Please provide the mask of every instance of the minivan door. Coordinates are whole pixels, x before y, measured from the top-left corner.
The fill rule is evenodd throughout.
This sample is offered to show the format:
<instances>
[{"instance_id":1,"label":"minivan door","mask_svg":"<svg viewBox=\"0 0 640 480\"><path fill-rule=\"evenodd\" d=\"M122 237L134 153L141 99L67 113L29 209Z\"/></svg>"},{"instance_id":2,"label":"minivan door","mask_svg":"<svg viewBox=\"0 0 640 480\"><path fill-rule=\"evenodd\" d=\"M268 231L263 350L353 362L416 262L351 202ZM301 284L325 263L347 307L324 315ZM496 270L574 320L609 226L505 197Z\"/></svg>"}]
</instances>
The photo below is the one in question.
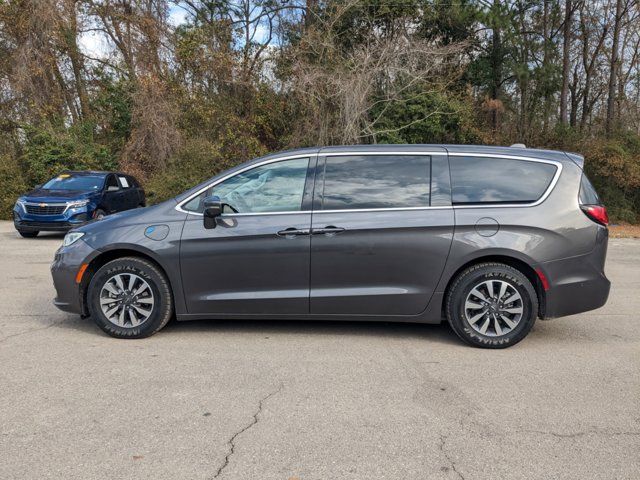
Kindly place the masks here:
<instances>
[{"instance_id":1,"label":"minivan door","mask_svg":"<svg viewBox=\"0 0 640 480\"><path fill-rule=\"evenodd\" d=\"M242 171L223 180L182 205L182 209L190 213L184 225L180 250L180 262L188 314L307 314L309 310L309 279L311 208L313 180L316 156L306 155L272 161ZM203 227L202 202L207 195L217 195L227 205L215 228L207 229Z\"/></svg>"},{"instance_id":2,"label":"minivan door","mask_svg":"<svg viewBox=\"0 0 640 480\"><path fill-rule=\"evenodd\" d=\"M454 215L450 200L450 187L447 157L444 148L395 152L391 151L344 153L339 152L322 154L319 160L312 222L311 255L310 310L312 314L379 315L416 315L425 310L443 271L452 241L454 225Z\"/></svg>"}]
</instances>

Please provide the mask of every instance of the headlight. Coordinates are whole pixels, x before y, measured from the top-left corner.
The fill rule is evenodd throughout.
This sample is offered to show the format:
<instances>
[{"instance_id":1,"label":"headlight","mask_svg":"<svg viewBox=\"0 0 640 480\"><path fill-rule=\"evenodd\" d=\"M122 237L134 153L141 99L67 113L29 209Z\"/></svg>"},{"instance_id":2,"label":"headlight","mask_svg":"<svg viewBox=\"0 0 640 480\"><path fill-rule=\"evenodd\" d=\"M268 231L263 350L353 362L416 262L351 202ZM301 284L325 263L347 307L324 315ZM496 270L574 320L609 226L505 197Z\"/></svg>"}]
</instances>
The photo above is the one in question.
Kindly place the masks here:
<instances>
[{"instance_id":1,"label":"headlight","mask_svg":"<svg viewBox=\"0 0 640 480\"><path fill-rule=\"evenodd\" d=\"M25 203L23 200L19 199L16 202L16 206L24 212L26 213L26 210Z\"/></svg>"},{"instance_id":2,"label":"headlight","mask_svg":"<svg viewBox=\"0 0 640 480\"><path fill-rule=\"evenodd\" d=\"M86 199L84 200L83 200L67 202L67 208L71 209L72 208L77 208L85 206L90 202L88 201L90 200Z\"/></svg>"},{"instance_id":3,"label":"headlight","mask_svg":"<svg viewBox=\"0 0 640 480\"><path fill-rule=\"evenodd\" d=\"M65 236L63 240L63 245L64 247L72 245L74 243L84 236L84 232L70 232L65 235Z\"/></svg>"}]
</instances>

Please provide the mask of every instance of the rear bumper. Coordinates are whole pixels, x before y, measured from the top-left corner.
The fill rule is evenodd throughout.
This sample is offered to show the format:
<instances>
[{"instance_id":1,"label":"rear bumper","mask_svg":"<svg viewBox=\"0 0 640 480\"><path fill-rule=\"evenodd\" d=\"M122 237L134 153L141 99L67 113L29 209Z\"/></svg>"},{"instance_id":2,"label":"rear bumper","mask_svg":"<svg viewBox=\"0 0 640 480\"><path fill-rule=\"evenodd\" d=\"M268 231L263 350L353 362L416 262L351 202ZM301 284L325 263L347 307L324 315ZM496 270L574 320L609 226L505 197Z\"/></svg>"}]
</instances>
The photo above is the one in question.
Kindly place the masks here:
<instances>
[{"instance_id":1,"label":"rear bumper","mask_svg":"<svg viewBox=\"0 0 640 480\"><path fill-rule=\"evenodd\" d=\"M608 231L603 226L598 233L595 248L588 254L545 263L539 265L550 283L550 287L546 294L544 318L548 319L581 313L602 307L607 302L611 285L604 272L608 238Z\"/></svg>"}]
</instances>

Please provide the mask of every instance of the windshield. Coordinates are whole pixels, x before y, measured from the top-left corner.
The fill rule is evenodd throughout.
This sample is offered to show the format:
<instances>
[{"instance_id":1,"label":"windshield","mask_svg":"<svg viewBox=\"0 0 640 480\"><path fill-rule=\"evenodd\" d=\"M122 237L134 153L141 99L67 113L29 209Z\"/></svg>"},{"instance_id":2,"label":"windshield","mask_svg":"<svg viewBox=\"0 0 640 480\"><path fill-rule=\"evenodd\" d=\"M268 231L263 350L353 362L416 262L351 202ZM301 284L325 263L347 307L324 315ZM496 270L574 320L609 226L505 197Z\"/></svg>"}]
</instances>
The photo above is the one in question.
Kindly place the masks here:
<instances>
[{"instance_id":1,"label":"windshield","mask_svg":"<svg viewBox=\"0 0 640 480\"><path fill-rule=\"evenodd\" d=\"M102 188L104 181L104 175L84 175L62 174L47 182L42 187L43 189L56 190L80 190L85 191L98 190Z\"/></svg>"}]
</instances>

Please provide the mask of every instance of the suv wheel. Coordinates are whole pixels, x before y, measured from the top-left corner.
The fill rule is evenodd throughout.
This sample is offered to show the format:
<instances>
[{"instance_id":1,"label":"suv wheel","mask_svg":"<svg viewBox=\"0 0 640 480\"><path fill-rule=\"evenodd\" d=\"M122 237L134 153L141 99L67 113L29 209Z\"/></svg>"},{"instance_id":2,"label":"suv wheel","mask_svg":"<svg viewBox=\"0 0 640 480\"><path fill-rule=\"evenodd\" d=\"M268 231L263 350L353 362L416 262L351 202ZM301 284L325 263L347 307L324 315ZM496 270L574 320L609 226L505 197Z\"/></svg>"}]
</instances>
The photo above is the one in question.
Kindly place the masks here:
<instances>
[{"instance_id":1,"label":"suv wheel","mask_svg":"<svg viewBox=\"0 0 640 480\"><path fill-rule=\"evenodd\" d=\"M449 290L446 301L446 316L452 328L459 337L471 345L487 348L503 348L516 344L528 334L535 322L538 312L538 302L536 293L530 281L518 270L505 264L495 263L482 263L468 268L457 276Z\"/></svg>"},{"instance_id":2,"label":"suv wheel","mask_svg":"<svg viewBox=\"0 0 640 480\"><path fill-rule=\"evenodd\" d=\"M144 259L133 257L127 257L110 261L98 270L90 281L87 298L90 315L98 326L109 335L120 338L143 338L154 334L166 325L173 313L173 305L170 287L165 276L156 265Z\"/></svg>"},{"instance_id":3,"label":"suv wheel","mask_svg":"<svg viewBox=\"0 0 640 480\"><path fill-rule=\"evenodd\" d=\"M40 231L32 231L18 230L18 233L24 238L34 238L38 236L39 232Z\"/></svg>"}]
</instances>

